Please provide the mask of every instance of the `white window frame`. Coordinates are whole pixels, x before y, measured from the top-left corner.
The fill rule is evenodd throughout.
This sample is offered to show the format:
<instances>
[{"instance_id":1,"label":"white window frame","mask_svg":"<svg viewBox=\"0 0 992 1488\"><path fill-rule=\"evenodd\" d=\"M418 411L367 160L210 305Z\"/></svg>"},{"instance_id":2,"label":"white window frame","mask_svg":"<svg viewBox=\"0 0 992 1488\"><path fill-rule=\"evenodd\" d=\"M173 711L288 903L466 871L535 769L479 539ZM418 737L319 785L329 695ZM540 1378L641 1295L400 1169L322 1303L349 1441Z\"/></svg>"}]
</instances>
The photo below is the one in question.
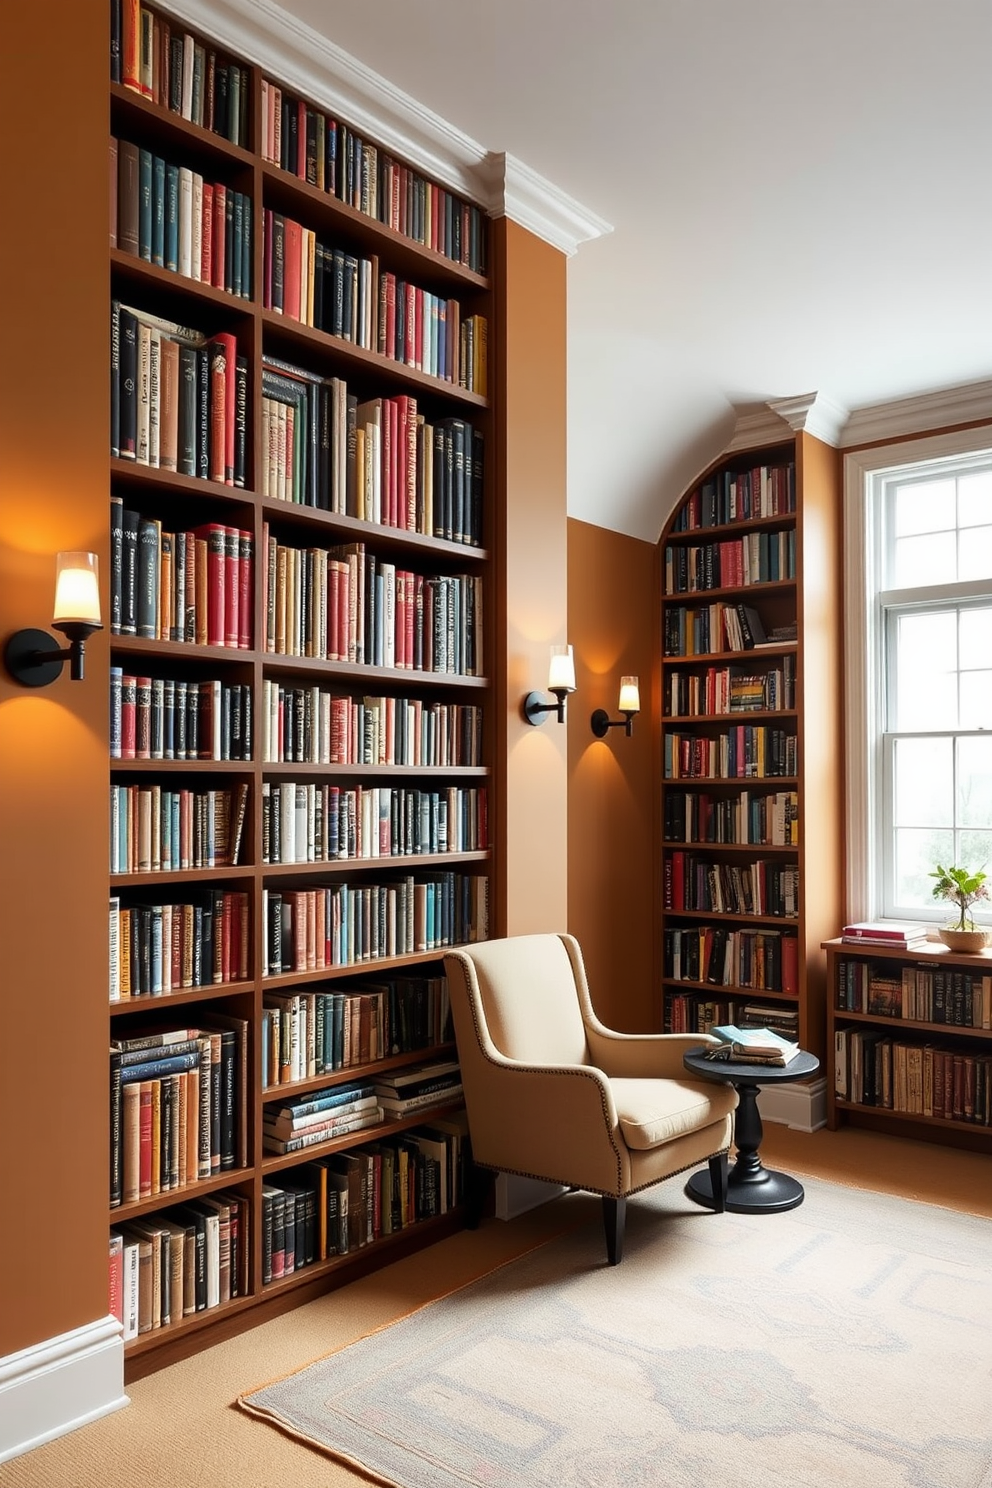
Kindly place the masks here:
<instances>
[{"instance_id":1,"label":"white window frame","mask_svg":"<svg viewBox=\"0 0 992 1488\"><path fill-rule=\"evenodd\" d=\"M884 618L877 600L880 589L882 555L878 548L873 510L885 479L925 462L964 457L992 449L992 427L987 426L907 440L847 453L844 458L844 610L846 793L846 892L848 917L878 919L882 914L882 856L885 845L884 747ZM974 593L979 584L946 586Z\"/></svg>"}]
</instances>

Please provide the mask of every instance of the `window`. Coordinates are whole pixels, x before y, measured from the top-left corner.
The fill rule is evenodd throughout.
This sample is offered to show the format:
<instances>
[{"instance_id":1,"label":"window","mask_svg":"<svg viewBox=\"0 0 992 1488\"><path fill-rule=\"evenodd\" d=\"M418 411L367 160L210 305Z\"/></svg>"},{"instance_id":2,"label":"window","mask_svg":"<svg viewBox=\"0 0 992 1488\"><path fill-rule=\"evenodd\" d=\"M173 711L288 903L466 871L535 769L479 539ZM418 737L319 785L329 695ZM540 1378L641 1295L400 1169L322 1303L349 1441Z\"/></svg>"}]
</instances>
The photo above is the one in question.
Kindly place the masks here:
<instances>
[{"instance_id":1,"label":"window","mask_svg":"<svg viewBox=\"0 0 992 1488\"><path fill-rule=\"evenodd\" d=\"M895 464L892 447L848 458L848 547L853 550L848 575L849 795L860 809L847 813L852 865L849 889L852 912L885 918L946 920L948 907L932 900L930 873L938 862L992 870L992 457L986 429L981 436L986 446L950 452L944 440L902 446ZM974 911L977 920L992 921L987 905ZM870 458L886 458L886 466L870 466Z\"/></svg>"}]
</instances>

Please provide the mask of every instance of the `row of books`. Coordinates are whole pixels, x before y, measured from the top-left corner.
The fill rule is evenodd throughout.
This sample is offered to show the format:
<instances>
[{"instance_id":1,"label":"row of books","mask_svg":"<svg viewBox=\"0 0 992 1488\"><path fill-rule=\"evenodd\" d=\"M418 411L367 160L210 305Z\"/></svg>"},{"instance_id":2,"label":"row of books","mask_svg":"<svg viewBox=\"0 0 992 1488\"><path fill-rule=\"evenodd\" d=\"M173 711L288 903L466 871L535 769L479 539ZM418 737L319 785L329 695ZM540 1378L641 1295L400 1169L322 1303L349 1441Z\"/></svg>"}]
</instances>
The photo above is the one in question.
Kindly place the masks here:
<instances>
[{"instance_id":1,"label":"row of books","mask_svg":"<svg viewBox=\"0 0 992 1488\"><path fill-rule=\"evenodd\" d=\"M250 77L248 70L200 42L175 21L134 0L111 0L110 78L155 104L243 147L250 147L249 111Z\"/></svg>"},{"instance_id":2,"label":"row of books","mask_svg":"<svg viewBox=\"0 0 992 1488\"><path fill-rule=\"evenodd\" d=\"M755 531L739 537L700 545L670 544L665 547L665 593L672 594L736 587L796 579L796 536L794 526L782 531Z\"/></svg>"},{"instance_id":3,"label":"row of books","mask_svg":"<svg viewBox=\"0 0 992 1488\"><path fill-rule=\"evenodd\" d=\"M125 1344L141 1335L178 1325L183 1319L220 1306L248 1293L250 1253L249 1200L234 1192L222 1190L214 1194L196 1197L181 1205L111 1228L109 1243L109 1311L120 1321Z\"/></svg>"},{"instance_id":4,"label":"row of books","mask_svg":"<svg viewBox=\"0 0 992 1488\"><path fill-rule=\"evenodd\" d=\"M447 870L430 874L408 875L382 882L342 882L293 890L262 889L262 933L267 977L323 969L436 950L489 937L488 878Z\"/></svg>"},{"instance_id":5,"label":"row of books","mask_svg":"<svg viewBox=\"0 0 992 1488\"><path fill-rule=\"evenodd\" d=\"M230 331L210 335L115 300L111 308L111 455L143 465L240 488L247 484L248 432L248 358L238 353L236 338Z\"/></svg>"},{"instance_id":6,"label":"row of books","mask_svg":"<svg viewBox=\"0 0 992 1488\"><path fill-rule=\"evenodd\" d=\"M671 979L780 992L795 996L798 991L798 940L795 934L768 929L732 929L718 925L665 928L663 939L664 975Z\"/></svg>"},{"instance_id":7,"label":"row of books","mask_svg":"<svg viewBox=\"0 0 992 1488\"><path fill-rule=\"evenodd\" d=\"M235 866L239 861L244 835L248 790L247 782L233 788L171 789L155 782L147 785L112 783L110 790L110 872L114 874L181 871Z\"/></svg>"},{"instance_id":8,"label":"row of books","mask_svg":"<svg viewBox=\"0 0 992 1488\"><path fill-rule=\"evenodd\" d=\"M245 1082L247 1074L247 1023L242 1020L212 1017L208 1025L179 1029L166 1029L110 1042L110 1205L114 1207L183 1188L246 1164Z\"/></svg>"},{"instance_id":9,"label":"row of books","mask_svg":"<svg viewBox=\"0 0 992 1488\"><path fill-rule=\"evenodd\" d=\"M792 710L796 705L796 660L794 655L786 655L780 665L756 672L734 667L707 667L703 672L674 669L669 672L666 682L666 716L734 714L740 712Z\"/></svg>"},{"instance_id":10,"label":"row of books","mask_svg":"<svg viewBox=\"0 0 992 1488\"><path fill-rule=\"evenodd\" d=\"M111 137L111 171L116 167L117 191L111 194L111 245L154 265L243 298L251 299L252 226L252 202L249 196L219 182L206 181L200 172L165 161L162 157L127 140Z\"/></svg>"},{"instance_id":11,"label":"row of books","mask_svg":"<svg viewBox=\"0 0 992 1488\"><path fill-rule=\"evenodd\" d=\"M227 684L219 679L193 680L132 675L119 666L110 667L110 759L249 761L252 757L252 690L250 684Z\"/></svg>"},{"instance_id":12,"label":"row of books","mask_svg":"<svg viewBox=\"0 0 992 1488\"><path fill-rule=\"evenodd\" d=\"M394 1055L437 1046L453 1037L446 977L414 975L395 976L339 990L294 991L282 995L266 992L262 1022L262 1054L263 1088L275 1087L378 1061Z\"/></svg>"},{"instance_id":13,"label":"row of books","mask_svg":"<svg viewBox=\"0 0 992 1488\"><path fill-rule=\"evenodd\" d=\"M481 575L463 574L425 576L400 567L367 551L363 542L330 548L299 548L279 543L266 526L263 540L266 563L265 602L267 651L273 654L309 657L391 668L477 676L483 674L483 581Z\"/></svg>"},{"instance_id":14,"label":"row of books","mask_svg":"<svg viewBox=\"0 0 992 1488\"><path fill-rule=\"evenodd\" d=\"M892 962L874 963L840 958L837 965L836 1007L840 1010L943 1025L989 1029L992 1025L992 976L963 968L917 965L900 967Z\"/></svg>"},{"instance_id":15,"label":"row of books","mask_svg":"<svg viewBox=\"0 0 992 1488\"><path fill-rule=\"evenodd\" d=\"M992 1056L962 1049L905 1041L891 1037L882 1030L841 1028L835 1030L835 1094L842 1099L860 1105L988 1127L992 1125Z\"/></svg>"},{"instance_id":16,"label":"row of books","mask_svg":"<svg viewBox=\"0 0 992 1488\"><path fill-rule=\"evenodd\" d=\"M250 963L248 894L244 892L218 889L203 892L195 901L130 904L115 895L110 898L110 1000L114 1002L140 997L156 997L180 990L249 979Z\"/></svg>"},{"instance_id":17,"label":"row of books","mask_svg":"<svg viewBox=\"0 0 992 1488\"><path fill-rule=\"evenodd\" d=\"M314 782L264 782L262 789L262 850L264 863L310 863L352 859L383 859L402 856L479 851L488 848L487 794L485 787L449 786L440 790L409 787L325 785Z\"/></svg>"},{"instance_id":18,"label":"row of books","mask_svg":"<svg viewBox=\"0 0 992 1488\"><path fill-rule=\"evenodd\" d=\"M325 1155L272 1178L262 1187L262 1282L266 1286L306 1266L355 1251L424 1220L446 1213L462 1199L469 1156L469 1139L464 1120L458 1115L438 1116L399 1135L356 1146L344 1152Z\"/></svg>"},{"instance_id":19,"label":"row of books","mask_svg":"<svg viewBox=\"0 0 992 1488\"><path fill-rule=\"evenodd\" d=\"M776 727L739 724L716 734L705 736L669 730L665 732L663 758L665 780L674 780L698 778L755 779L796 776L797 770L798 736Z\"/></svg>"},{"instance_id":20,"label":"row of books","mask_svg":"<svg viewBox=\"0 0 992 1488\"><path fill-rule=\"evenodd\" d=\"M411 394L360 400L341 377L324 378L272 356L262 357L262 456L257 485L263 496L475 546L483 541L483 431L462 418L443 418L429 424Z\"/></svg>"},{"instance_id":21,"label":"row of books","mask_svg":"<svg viewBox=\"0 0 992 1488\"><path fill-rule=\"evenodd\" d=\"M454 385L487 395L488 323L480 314L463 317L459 301L409 283L379 266L378 257L369 258L319 242L316 232L290 217L266 208L263 214L263 308Z\"/></svg>"},{"instance_id":22,"label":"row of books","mask_svg":"<svg viewBox=\"0 0 992 1488\"><path fill-rule=\"evenodd\" d=\"M798 1036L798 1012L794 1005L779 1004L769 1005L717 1000L691 993L666 991L664 1032L683 1032L708 1033L715 1026L736 1020L741 1025L751 1028L765 1027L772 1028L794 1042Z\"/></svg>"},{"instance_id":23,"label":"row of books","mask_svg":"<svg viewBox=\"0 0 992 1488\"><path fill-rule=\"evenodd\" d=\"M160 519L148 517L125 507L121 497L111 496L111 633L239 649L251 649L253 628L254 541L251 531L212 521L184 531L166 531Z\"/></svg>"},{"instance_id":24,"label":"row of books","mask_svg":"<svg viewBox=\"0 0 992 1488\"><path fill-rule=\"evenodd\" d=\"M423 699L388 696L350 697L317 685L295 687L272 680L264 680L261 749L263 762L441 767L448 766L479 766L482 761L482 709L477 705L433 702Z\"/></svg>"},{"instance_id":25,"label":"row of books","mask_svg":"<svg viewBox=\"0 0 992 1488\"><path fill-rule=\"evenodd\" d=\"M717 913L795 918L798 914L798 866L773 861L759 860L745 864L713 862L679 850L666 852L664 872L664 900L666 909L678 911L711 911Z\"/></svg>"},{"instance_id":26,"label":"row of books","mask_svg":"<svg viewBox=\"0 0 992 1488\"><path fill-rule=\"evenodd\" d=\"M291 95L269 79L262 78L262 158L428 248L479 273L485 273L485 220L481 209L457 197L400 162L337 119Z\"/></svg>"},{"instance_id":27,"label":"row of books","mask_svg":"<svg viewBox=\"0 0 992 1488\"><path fill-rule=\"evenodd\" d=\"M798 846L798 794L794 791L760 793L749 789L734 795L686 791L667 791L664 800L664 838L666 842Z\"/></svg>"},{"instance_id":28,"label":"row of books","mask_svg":"<svg viewBox=\"0 0 992 1488\"><path fill-rule=\"evenodd\" d=\"M763 465L740 471L726 469L716 472L705 480L682 505L673 526L673 531L687 531L795 513L796 507L795 464L790 462L783 465Z\"/></svg>"},{"instance_id":29,"label":"row of books","mask_svg":"<svg viewBox=\"0 0 992 1488\"><path fill-rule=\"evenodd\" d=\"M698 656L751 650L771 643L760 615L754 606L716 601L703 607L666 604L663 617L664 654L671 657Z\"/></svg>"}]
</instances>

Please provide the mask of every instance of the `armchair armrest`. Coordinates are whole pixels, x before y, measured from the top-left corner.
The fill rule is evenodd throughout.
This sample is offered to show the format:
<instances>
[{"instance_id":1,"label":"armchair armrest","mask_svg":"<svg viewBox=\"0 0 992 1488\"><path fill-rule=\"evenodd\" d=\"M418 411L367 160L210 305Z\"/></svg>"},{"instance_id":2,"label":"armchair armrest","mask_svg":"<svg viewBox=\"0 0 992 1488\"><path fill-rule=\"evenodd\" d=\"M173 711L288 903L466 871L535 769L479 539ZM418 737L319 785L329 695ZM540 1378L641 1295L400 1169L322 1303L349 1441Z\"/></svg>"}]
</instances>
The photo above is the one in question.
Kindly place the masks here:
<instances>
[{"instance_id":1,"label":"armchair armrest","mask_svg":"<svg viewBox=\"0 0 992 1488\"><path fill-rule=\"evenodd\" d=\"M483 1165L598 1191L618 1192L624 1168L624 1150L613 1093L603 1071L585 1065L535 1066L506 1058L486 1038L461 1061L474 1157Z\"/></svg>"},{"instance_id":2,"label":"armchair armrest","mask_svg":"<svg viewBox=\"0 0 992 1488\"><path fill-rule=\"evenodd\" d=\"M650 1034L622 1034L597 1023L587 1023L587 1036L592 1059L608 1076L620 1078L691 1078L682 1063L684 1054L691 1050L718 1043L711 1035L696 1033Z\"/></svg>"}]
</instances>

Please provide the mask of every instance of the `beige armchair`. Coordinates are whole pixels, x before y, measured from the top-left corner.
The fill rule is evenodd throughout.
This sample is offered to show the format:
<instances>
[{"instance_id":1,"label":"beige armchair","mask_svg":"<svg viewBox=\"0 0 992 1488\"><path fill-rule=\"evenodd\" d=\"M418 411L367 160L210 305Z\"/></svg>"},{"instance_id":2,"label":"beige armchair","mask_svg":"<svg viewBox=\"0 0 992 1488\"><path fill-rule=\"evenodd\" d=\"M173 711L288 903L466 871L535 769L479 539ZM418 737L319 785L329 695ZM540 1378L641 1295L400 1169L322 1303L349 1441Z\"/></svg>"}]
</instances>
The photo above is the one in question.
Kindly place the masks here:
<instances>
[{"instance_id":1,"label":"beige armchair","mask_svg":"<svg viewBox=\"0 0 992 1488\"><path fill-rule=\"evenodd\" d=\"M701 1034L626 1035L606 1028L594 1014L578 942L570 935L538 934L488 941L449 952L445 958L474 1159L481 1167L533 1177L601 1194L609 1264L620 1263L627 1196L708 1160L718 1210L726 1200L727 1158L737 1097L731 1084L693 1080L681 1065L684 1052L712 1040Z\"/></svg>"}]
</instances>

